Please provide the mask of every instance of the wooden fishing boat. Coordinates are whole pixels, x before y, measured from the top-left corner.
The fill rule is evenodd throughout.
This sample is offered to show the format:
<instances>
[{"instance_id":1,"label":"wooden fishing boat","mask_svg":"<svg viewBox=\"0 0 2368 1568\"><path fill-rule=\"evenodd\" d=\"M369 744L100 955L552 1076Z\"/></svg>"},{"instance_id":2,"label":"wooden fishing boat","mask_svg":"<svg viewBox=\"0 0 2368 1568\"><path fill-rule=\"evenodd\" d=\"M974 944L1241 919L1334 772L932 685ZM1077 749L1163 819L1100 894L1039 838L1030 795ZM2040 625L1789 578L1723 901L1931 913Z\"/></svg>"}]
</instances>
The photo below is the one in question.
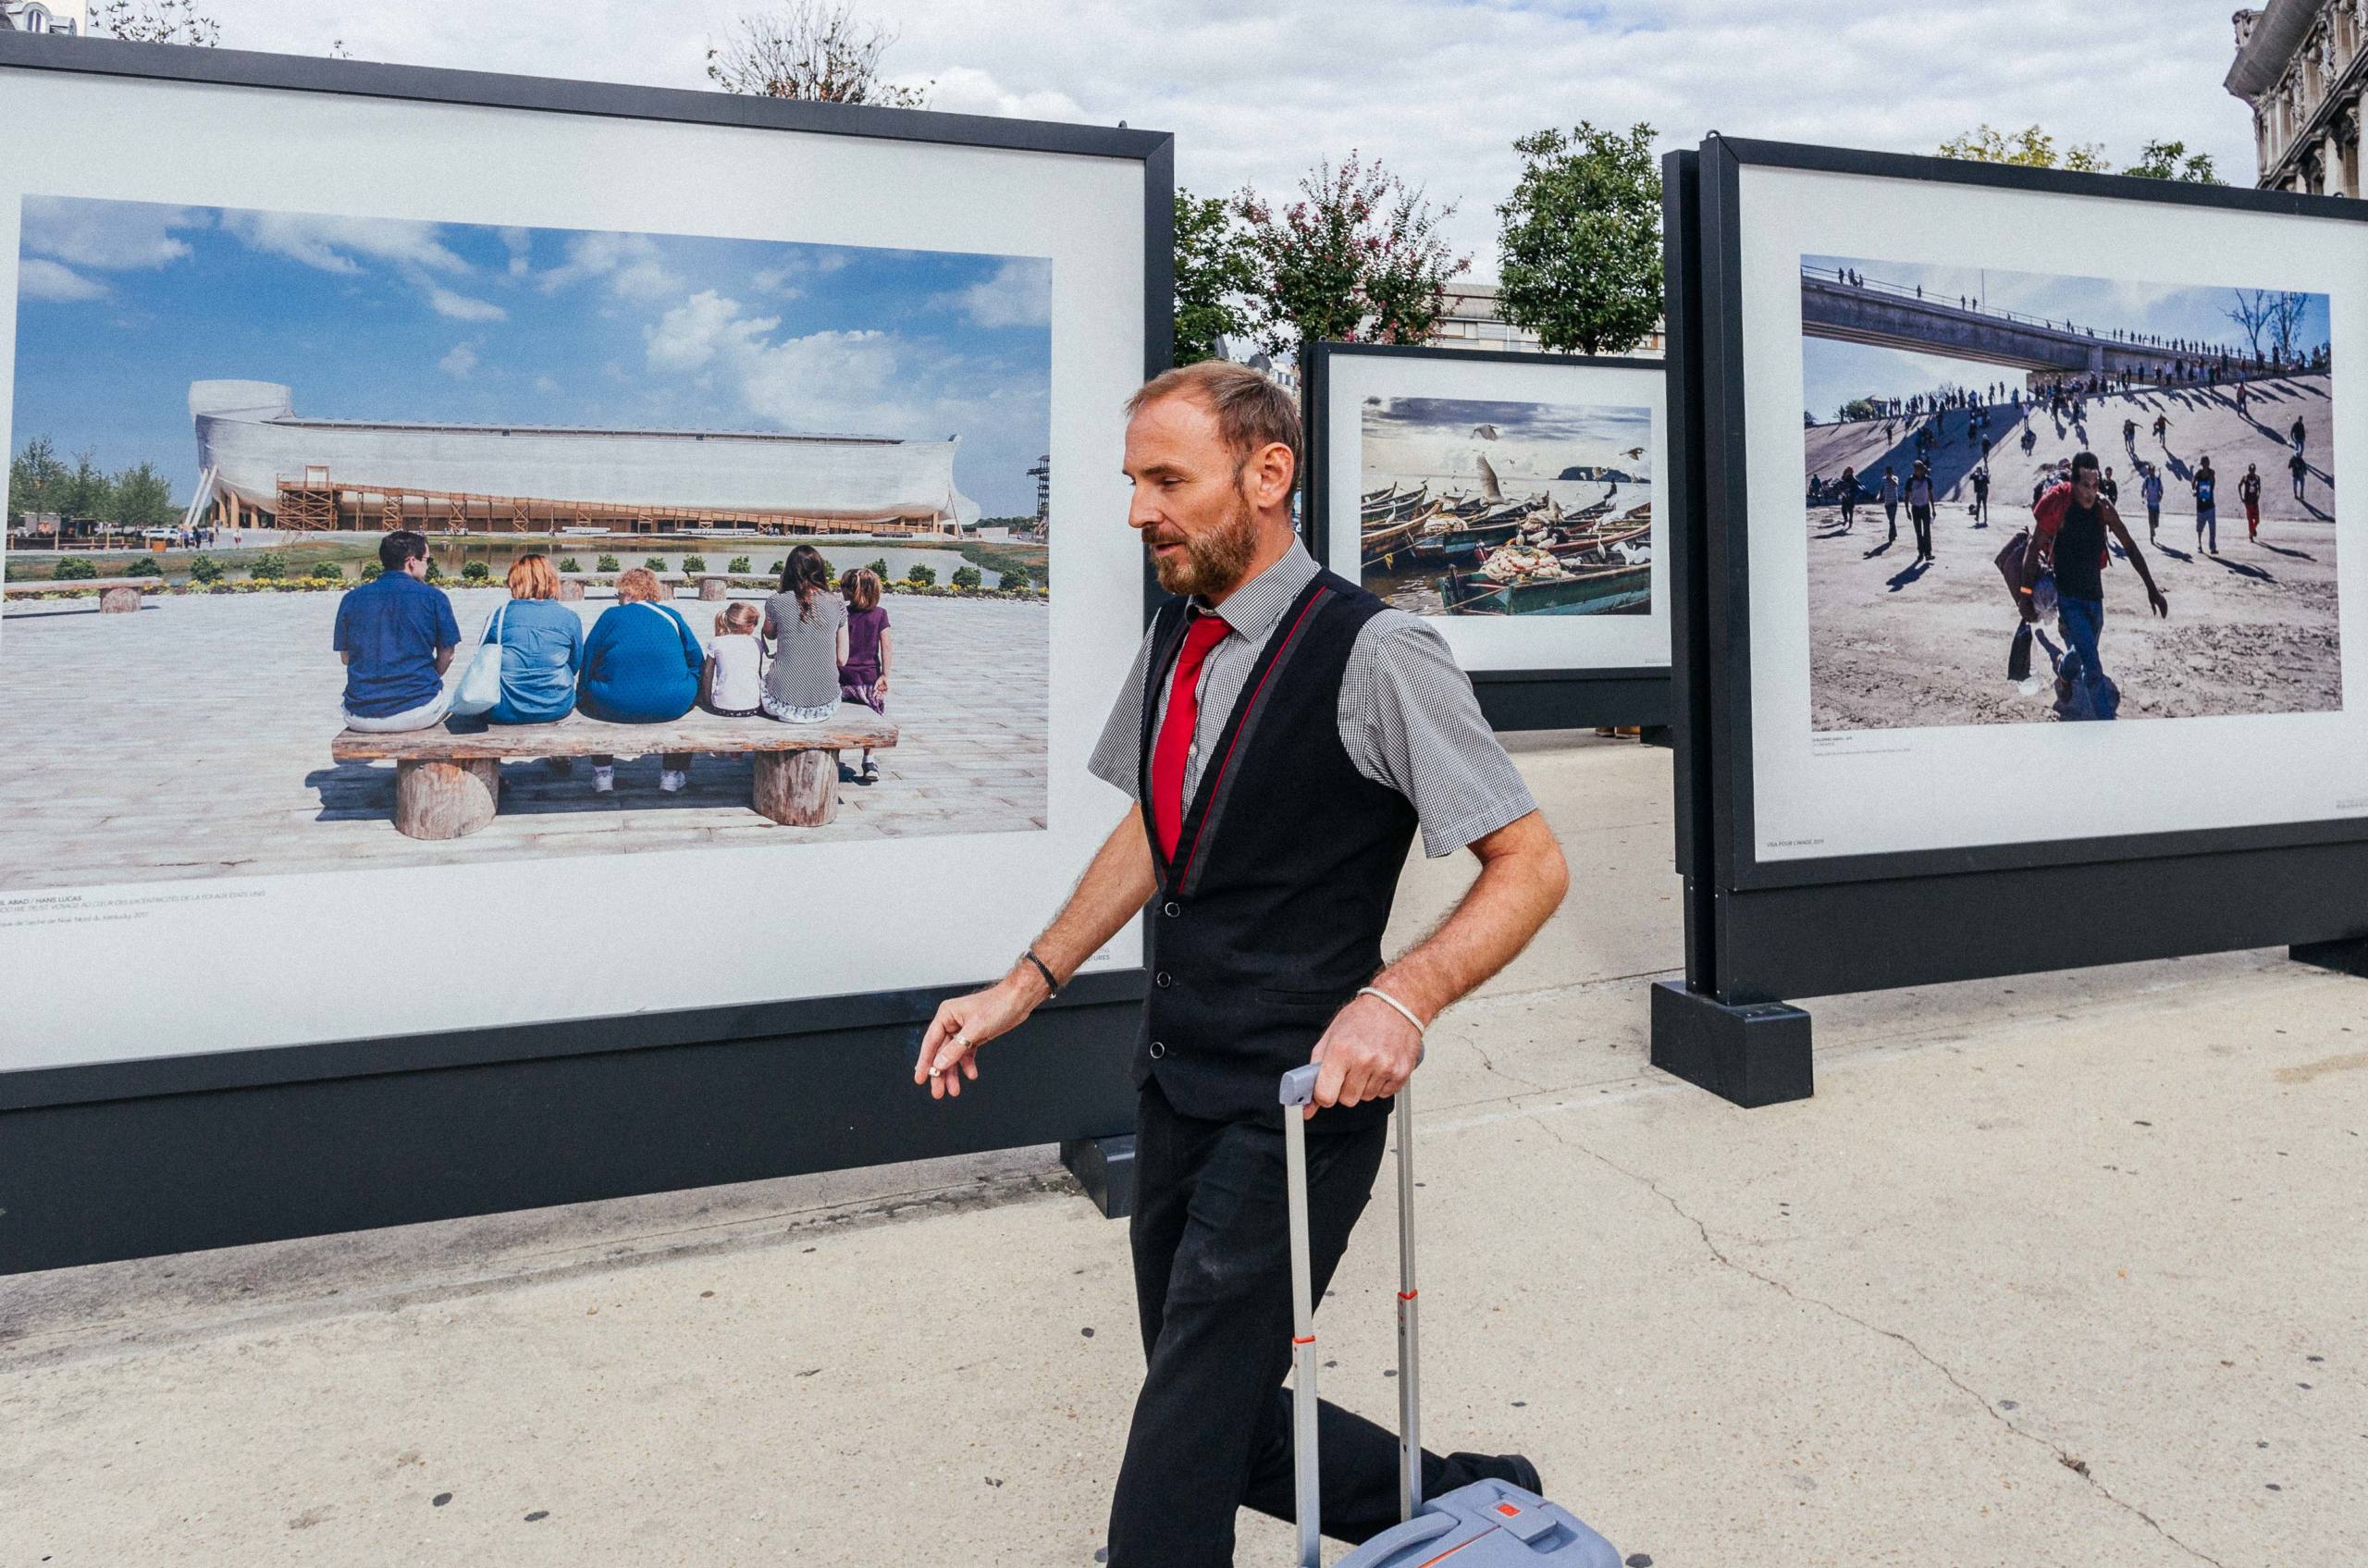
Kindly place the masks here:
<instances>
[{"instance_id":1,"label":"wooden fishing boat","mask_svg":"<svg viewBox=\"0 0 2368 1568\"><path fill-rule=\"evenodd\" d=\"M1369 497L1363 500L1361 508L1361 519L1363 525L1369 527L1402 521L1424 511L1428 501L1427 483L1402 491L1393 490L1376 499Z\"/></svg>"},{"instance_id":2,"label":"wooden fishing boat","mask_svg":"<svg viewBox=\"0 0 2368 1568\"><path fill-rule=\"evenodd\" d=\"M1434 513L1422 513L1400 521L1364 528L1361 539L1361 563L1367 565L1388 561L1406 549L1434 520Z\"/></svg>"},{"instance_id":3,"label":"wooden fishing boat","mask_svg":"<svg viewBox=\"0 0 2368 1568\"><path fill-rule=\"evenodd\" d=\"M1651 569L1648 562L1591 568L1557 575L1539 574L1511 581L1499 581L1480 573L1449 574L1440 578L1440 593L1447 613L1471 615L1612 613L1649 604Z\"/></svg>"}]
</instances>

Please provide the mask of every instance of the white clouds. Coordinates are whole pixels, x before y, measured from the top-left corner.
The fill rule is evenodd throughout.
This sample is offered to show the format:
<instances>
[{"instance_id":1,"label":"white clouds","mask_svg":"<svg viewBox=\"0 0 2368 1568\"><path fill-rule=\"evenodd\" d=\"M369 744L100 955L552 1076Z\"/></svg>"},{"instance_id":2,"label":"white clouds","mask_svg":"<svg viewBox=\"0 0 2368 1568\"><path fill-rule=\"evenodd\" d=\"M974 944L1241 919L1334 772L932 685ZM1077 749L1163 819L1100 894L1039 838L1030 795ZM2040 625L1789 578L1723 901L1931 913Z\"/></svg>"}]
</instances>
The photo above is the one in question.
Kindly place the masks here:
<instances>
[{"instance_id":1,"label":"white clouds","mask_svg":"<svg viewBox=\"0 0 2368 1568\"><path fill-rule=\"evenodd\" d=\"M23 204L23 246L27 252L66 264L104 270L158 268L191 254L191 246L173 231L205 227L210 219L204 210L136 203L104 203L29 196Z\"/></svg>"},{"instance_id":2,"label":"white clouds","mask_svg":"<svg viewBox=\"0 0 2368 1568\"><path fill-rule=\"evenodd\" d=\"M661 371L686 372L703 368L722 353L745 354L781 324L777 316L743 320L739 303L709 289L667 312L659 322L644 330L649 366Z\"/></svg>"},{"instance_id":3,"label":"white clouds","mask_svg":"<svg viewBox=\"0 0 2368 1568\"><path fill-rule=\"evenodd\" d=\"M546 396L553 396L559 394L561 389L560 384L552 377L547 374L540 374L534 378L533 387L536 391Z\"/></svg>"},{"instance_id":4,"label":"white clouds","mask_svg":"<svg viewBox=\"0 0 2368 1568\"><path fill-rule=\"evenodd\" d=\"M512 278L525 278L531 271L531 234L527 228L517 227L503 227L498 232L509 254L507 271Z\"/></svg>"},{"instance_id":5,"label":"white clouds","mask_svg":"<svg viewBox=\"0 0 2368 1568\"><path fill-rule=\"evenodd\" d=\"M497 304L460 294L439 286L431 285L428 290L429 303L438 314L448 318L467 321L496 321L508 319L508 312Z\"/></svg>"},{"instance_id":6,"label":"white clouds","mask_svg":"<svg viewBox=\"0 0 2368 1568\"><path fill-rule=\"evenodd\" d=\"M536 281L545 293L552 293L587 279L602 279L617 298L649 303L679 292L684 281L665 266L659 246L648 235L591 232L576 236L568 242L568 262L542 273Z\"/></svg>"},{"instance_id":7,"label":"white clouds","mask_svg":"<svg viewBox=\"0 0 2368 1568\"><path fill-rule=\"evenodd\" d=\"M958 309L979 327L991 329L1018 327L1041 327L1050 324L1051 264L1046 259L1017 258L1004 262L993 277L934 302Z\"/></svg>"},{"instance_id":8,"label":"white clouds","mask_svg":"<svg viewBox=\"0 0 2368 1568\"><path fill-rule=\"evenodd\" d=\"M743 316L740 303L709 289L668 311L645 334L648 367L655 372L694 376L697 386L724 388L758 421L779 428L842 433L911 433L921 411L899 397L902 347L893 336L877 330L825 331L776 340L780 316Z\"/></svg>"},{"instance_id":9,"label":"white clouds","mask_svg":"<svg viewBox=\"0 0 2368 1568\"><path fill-rule=\"evenodd\" d=\"M260 211L225 211L222 226L254 250L278 255L321 271L349 275L362 273L361 259L408 265L424 271L457 276L470 272L468 264L441 242L437 225L404 220Z\"/></svg>"},{"instance_id":10,"label":"white clouds","mask_svg":"<svg viewBox=\"0 0 2368 1568\"><path fill-rule=\"evenodd\" d=\"M89 301L106 297L109 291L105 284L82 276L56 262L31 256L21 261L18 273L19 295L25 299L59 302Z\"/></svg>"},{"instance_id":11,"label":"white clouds","mask_svg":"<svg viewBox=\"0 0 2368 1568\"><path fill-rule=\"evenodd\" d=\"M457 380L466 380L480 362L476 349L469 342L460 342L438 361L438 369Z\"/></svg>"}]
</instances>

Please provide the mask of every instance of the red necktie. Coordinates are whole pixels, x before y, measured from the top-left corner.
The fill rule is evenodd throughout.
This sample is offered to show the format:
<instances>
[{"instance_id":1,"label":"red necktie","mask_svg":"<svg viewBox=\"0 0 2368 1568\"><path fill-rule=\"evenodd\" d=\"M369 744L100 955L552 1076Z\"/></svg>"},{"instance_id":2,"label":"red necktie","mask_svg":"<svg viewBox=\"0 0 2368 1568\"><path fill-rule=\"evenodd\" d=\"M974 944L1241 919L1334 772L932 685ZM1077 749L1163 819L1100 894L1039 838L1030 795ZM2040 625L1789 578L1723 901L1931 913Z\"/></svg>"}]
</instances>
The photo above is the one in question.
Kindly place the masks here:
<instances>
[{"instance_id":1,"label":"red necktie","mask_svg":"<svg viewBox=\"0 0 2368 1568\"><path fill-rule=\"evenodd\" d=\"M1165 858L1172 860L1177 847L1183 811L1183 779L1198 716L1198 680L1210 651L1229 634L1228 624L1217 614L1201 614L1191 620L1175 665L1166 710L1155 741L1152 761L1152 810L1154 828Z\"/></svg>"}]
</instances>

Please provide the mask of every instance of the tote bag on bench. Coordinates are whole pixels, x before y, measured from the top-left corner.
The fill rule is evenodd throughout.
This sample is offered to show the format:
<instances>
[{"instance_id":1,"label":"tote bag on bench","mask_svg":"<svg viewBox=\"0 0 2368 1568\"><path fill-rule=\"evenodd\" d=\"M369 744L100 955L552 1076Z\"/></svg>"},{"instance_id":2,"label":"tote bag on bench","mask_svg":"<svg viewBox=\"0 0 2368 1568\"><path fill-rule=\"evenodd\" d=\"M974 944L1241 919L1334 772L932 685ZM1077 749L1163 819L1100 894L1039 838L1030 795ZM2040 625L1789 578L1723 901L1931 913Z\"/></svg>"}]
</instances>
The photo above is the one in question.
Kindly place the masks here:
<instances>
[{"instance_id":1,"label":"tote bag on bench","mask_svg":"<svg viewBox=\"0 0 2368 1568\"><path fill-rule=\"evenodd\" d=\"M499 704L501 695L502 647L499 633L508 606L506 602L497 611L464 673L450 706L450 713L467 718L484 714Z\"/></svg>"}]
</instances>

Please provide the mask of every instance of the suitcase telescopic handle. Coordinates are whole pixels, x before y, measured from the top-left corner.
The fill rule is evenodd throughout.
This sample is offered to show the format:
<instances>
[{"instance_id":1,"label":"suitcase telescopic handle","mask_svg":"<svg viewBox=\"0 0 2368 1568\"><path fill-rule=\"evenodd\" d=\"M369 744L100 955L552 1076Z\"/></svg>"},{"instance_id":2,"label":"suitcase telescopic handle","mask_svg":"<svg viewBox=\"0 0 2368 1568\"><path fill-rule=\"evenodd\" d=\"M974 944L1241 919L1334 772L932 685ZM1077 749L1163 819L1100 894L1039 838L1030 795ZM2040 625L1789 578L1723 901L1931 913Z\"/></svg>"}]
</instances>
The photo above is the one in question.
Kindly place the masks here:
<instances>
[{"instance_id":1,"label":"suitcase telescopic handle","mask_svg":"<svg viewBox=\"0 0 2368 1568\"><path fill-rule=\"evenodd\" d=\"M1309 1230L1304 1107L1312 1102L1319 1067L1312 1063L1282 1075L1279 1098L1283 1110L1293 1310L1294 1447L1299 1568L1318 1568L1320 1558L1320 1500L1317 1442L1317 1361L1313 1316L1314 1306ZM1417 1301L1412 1228L1412 1103L1411 1080L1395 1096L1400 1286L1398 1294L1398 1325L1401 1520L1412 1520L1423 1505L1419 1423Z\"/></svg>"}]
</instances>

